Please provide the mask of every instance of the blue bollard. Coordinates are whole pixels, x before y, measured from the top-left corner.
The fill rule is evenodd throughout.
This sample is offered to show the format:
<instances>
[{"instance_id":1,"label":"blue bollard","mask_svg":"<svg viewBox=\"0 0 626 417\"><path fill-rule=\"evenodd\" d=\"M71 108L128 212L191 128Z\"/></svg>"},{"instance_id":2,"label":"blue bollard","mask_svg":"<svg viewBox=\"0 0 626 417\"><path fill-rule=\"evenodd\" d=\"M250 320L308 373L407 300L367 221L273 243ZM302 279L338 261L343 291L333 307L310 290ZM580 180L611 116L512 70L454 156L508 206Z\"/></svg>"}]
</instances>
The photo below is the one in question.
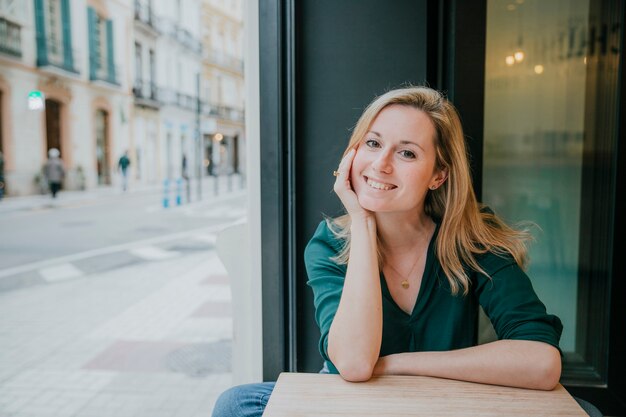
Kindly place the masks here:
<instances>
[{"instance_id":1,"label":"blue bollard","mask_svg":"<svg viewBox=\"0 0 626 417\"><path fill-rule=\"evenodd\" d=\"M176 205L179 206L181 205L181 201L182 185L182 179L180 178L178 178L176 182Z\"/></svg>"},{"instance_id":2,"label":"blue bollard","mask_svg":"<svg viewBox=\"0 0 626 417\"><path fill-rule=\"evenodd\" d=\"M163 183L164 187L163 192L164 190L162 205L163 203L163 208L168 208L169 206L169 180L167 179L165 179Z\"/></svg>"}]
</instances>

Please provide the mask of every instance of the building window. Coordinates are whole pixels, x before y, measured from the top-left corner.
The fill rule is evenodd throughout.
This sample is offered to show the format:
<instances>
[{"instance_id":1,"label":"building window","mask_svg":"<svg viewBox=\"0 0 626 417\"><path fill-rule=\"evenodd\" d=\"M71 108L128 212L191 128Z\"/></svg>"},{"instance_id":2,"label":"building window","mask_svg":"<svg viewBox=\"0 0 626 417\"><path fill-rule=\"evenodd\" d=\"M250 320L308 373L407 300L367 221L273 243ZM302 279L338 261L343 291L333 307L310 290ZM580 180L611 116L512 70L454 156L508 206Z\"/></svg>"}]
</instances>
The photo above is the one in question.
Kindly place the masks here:
<instances>
[{"instance_id":1,"label":"building window","mask_svg":"<svg viewBox=\"0 0 626 417\"><path fill-rule=\"evenodd\" d=\"M154 50L150 49L149 52L149 70L150 98L156 100L157 98L157 94L155 70L155 54Z\"/></svg>"},{"instance_id":2,"label":"building window","mask_svg":"<svg viewBox=\"0 0 626 417\"><path fill-rule=\"evenodd\" d=\"M142 48L140 43L135 42L135 79L134 86L136 95L142 96L143 82L143 76L142 53Z\"/></svg>"},{"instance_id":3,"label":"building window","mask_svg":"<svg viewBox=\"0 0 626 417\"><path fill-rule=\"evenodd\" d=\"M55 66L71 72L78 72L74 67L69 0L35 0L35 15L37 50L37 66Z\"/></svg>"},{"instance_id":4,"label":"building window","mask_svg":"<svg viewBox=\"0 0 626 417\"><path fill-rule=\"evenodd\" d=\"M45 10L46 14L45 19L47 23L46 27L46 31L48 43L48 49L51 59L59 59L62 55L63 51L61 39L62 36L61 31L61 13L60 0L49 0Z\"/></svg>"},{"instance_id":5,"label":"building window","mask_svg":"<svg viewBox=\"0 0 626 417\"><path fill-rule=\"evenodd\" d=\"M90 79L105 81L114 84L118 84L117 70L115 65L114 52L113 21L105 18L97 13L94 8L88 6L89 45L90 67Z\"/></svg>"},{"instance_id":6,"label":"building window","mask_svg":"<svg viewBox=\"0 0 626 417\"><path fill-rule=\"evenodd\" d=\"M20 58L22 54L21 47L21 26L9 20L4 17L0 16L0 53L6 53Z\"/></svg>"}]
</instances>

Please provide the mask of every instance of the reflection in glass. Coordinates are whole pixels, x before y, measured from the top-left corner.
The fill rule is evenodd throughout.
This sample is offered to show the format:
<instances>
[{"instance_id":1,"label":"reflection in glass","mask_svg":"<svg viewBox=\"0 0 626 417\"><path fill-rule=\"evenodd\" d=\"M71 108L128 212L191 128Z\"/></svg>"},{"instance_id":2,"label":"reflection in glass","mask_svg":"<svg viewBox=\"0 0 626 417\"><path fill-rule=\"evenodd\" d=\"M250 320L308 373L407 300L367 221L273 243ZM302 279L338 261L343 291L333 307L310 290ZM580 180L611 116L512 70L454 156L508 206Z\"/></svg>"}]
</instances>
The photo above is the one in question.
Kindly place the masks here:
<instances>
[{"instance_id":1,"label":"reflection in glass","mask_svg":"<svg viewBox=\"0 0 626 417\"><path fill-rule=\"evenodd\" d=\"M565 324L561 344L563 351L575 351L579 239L586 64L585 58L589 0L533 0L519 1L489 0L488 5L486 59L483 201L509 222L529 220L539 225L532 231L536 240L531 246L529 275L537 292L546 305L549 312L558 315Z\"/></svg>"}]
</instances>

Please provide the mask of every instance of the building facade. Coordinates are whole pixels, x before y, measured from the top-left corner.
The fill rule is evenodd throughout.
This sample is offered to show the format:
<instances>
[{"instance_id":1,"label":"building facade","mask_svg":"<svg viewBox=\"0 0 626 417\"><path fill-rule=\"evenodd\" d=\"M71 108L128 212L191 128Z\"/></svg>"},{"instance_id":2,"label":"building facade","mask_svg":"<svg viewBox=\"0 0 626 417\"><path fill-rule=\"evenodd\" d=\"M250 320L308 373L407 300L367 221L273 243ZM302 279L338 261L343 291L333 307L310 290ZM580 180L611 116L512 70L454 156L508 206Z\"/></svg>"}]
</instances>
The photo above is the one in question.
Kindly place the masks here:
<instances>
[{"instance_id":1,"label":"building facade","mask_svg":"<svg viewBox=\"0 0 626 417\"><path fill-rule=\"evenodd\" d=\"M30 1L0 0L0 151L4 154L7 194L14 196L45 192L45 182L40 173L50 148L59 148L67 173L63 186L67 189L83 189L113 185L122 180L117 173L117 160L126 151L131 159L130 174L132 184L156 185L165 179L243 172L244 156L243 114L242 5L240 0L217 2L210 0L35 0ZM28 109L29 92L41 92L45 106L40 109Z\"/></svg>"},{"instance_id":2,"label":"building facade","mask_svg":"<svg viewBox=\"0 0 626 417\"><path fill-rule=\"evenodd\" d=\"M205 48L203 52L203 71L204 85L201 93L205 104L203 111L205 118L202 128L204 155L204 164L207 172L213 174L245 173L244 97L243 56L243 2L239 0L205 0L203 4L202 17L202 37Z\"/></svg>"},{"instance_id":3,"label":"building facade","mask_svg":"<svg viewBox=\"0 0 626 417\"><path fill-rule=\"evenodd\" d=\"M80 189L110 184L115 181L114 169L117 156L128 147L130 106L128 58L131 52L125 41L128 35L131 8L125 1L107 2L92 0L35 0L30 2L4 0L1 8L0 25L1 38L0 53L0 115L2 136L0 141L5 159L5 176L8 195L21 195L39 192L45 186L40 173L50 148L59 148L67 171L65 188ZM43 108L29 108L28 101L29 92L42 92Z\"/></svg>"}]
</instances>

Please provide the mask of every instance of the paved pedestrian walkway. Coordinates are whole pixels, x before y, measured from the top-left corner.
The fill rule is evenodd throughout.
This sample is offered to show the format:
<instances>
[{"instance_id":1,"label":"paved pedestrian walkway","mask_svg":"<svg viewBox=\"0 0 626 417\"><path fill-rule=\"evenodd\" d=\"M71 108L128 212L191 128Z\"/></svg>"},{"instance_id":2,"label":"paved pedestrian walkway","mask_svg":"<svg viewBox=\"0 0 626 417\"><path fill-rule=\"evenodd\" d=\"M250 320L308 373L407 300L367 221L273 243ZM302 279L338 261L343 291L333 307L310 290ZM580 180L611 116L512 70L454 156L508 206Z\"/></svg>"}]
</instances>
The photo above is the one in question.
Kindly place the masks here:
<instances>
[{"instance_id":1,"label":"paved pedestrian walkway","mask_svg":"<svg viewBox=\"0 0 626 417\"><path fill-rule=\"evenodd\" d=\"M12 197L4 197L0 202L0 213L15 211L45 208L50 206L61 207L72 205L78 202L93 201L100 199L124 198L127 194L153 194L160 205L166 197L170 208L177 205L177 196L179 196L183 204L194 203L202 199L221 197L246 189L245 178L239 174L217 176L203 178L199 188L197 180L191 179L189 185L189 196L191 201L188 201L187 189L184 184L178 189L175 181L168 185L167 192L163 184L143 185L139 184L131 185L127 191L122 191L118 186L101 186L93 189L81 191L68 191L62 190L54 200L49 194L42 194ZM201 196L198 196L200 188Z\"/></svg>"},{"instance_id":2,"label":"paved pedestrian walkway","mask_svg":"<svg viewBox=\"0 0 626 417\"><path fill-rule=\"evenodd\" d=\"M34 271L41 279L40 285L17 286L0 292L0 417L209 417L218 394L231 385L232 310L229 279L216 254L214 245L218 228L200 231L192 244L189 239L172 240L149 247L128 248L124 253L142 261L122 263L112 269L102 270L92 258L72 262L72 270L52 266ZM217 206L198 209L198 215L215 215L228 208ZM21 209L38 206L37 197L24 198ZM107 193L102 191L94 196L81 195L74 198L99 198ZM181 206L180 210L194 209Z\"/></svg>"}]
</instances>

